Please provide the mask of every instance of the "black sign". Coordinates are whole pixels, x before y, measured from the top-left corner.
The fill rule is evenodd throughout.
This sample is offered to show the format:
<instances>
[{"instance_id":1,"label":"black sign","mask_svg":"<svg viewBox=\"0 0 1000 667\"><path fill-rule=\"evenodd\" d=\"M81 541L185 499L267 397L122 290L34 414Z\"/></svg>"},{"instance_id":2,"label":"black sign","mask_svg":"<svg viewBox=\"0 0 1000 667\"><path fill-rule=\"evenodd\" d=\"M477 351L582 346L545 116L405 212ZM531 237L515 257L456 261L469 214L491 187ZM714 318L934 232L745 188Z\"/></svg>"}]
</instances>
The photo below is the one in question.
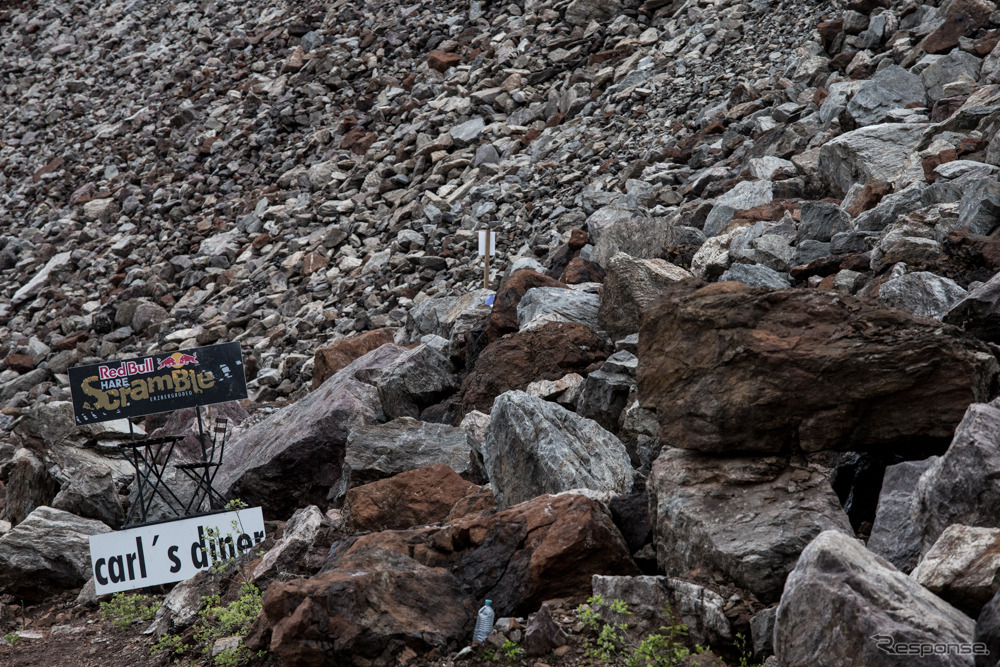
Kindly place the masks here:
<instances>
[{"instance_id":1,"label":"black sign","mask_svg":"<svg viewBox=\"0 0 1000 667\"><path fill-rule=\"evenodd\" d=\"M71 368L69 374L76 424L85 424L152 414L246 398L247 392L240 344L234 342L101 364Z\"/></svg>"}]
</instances>

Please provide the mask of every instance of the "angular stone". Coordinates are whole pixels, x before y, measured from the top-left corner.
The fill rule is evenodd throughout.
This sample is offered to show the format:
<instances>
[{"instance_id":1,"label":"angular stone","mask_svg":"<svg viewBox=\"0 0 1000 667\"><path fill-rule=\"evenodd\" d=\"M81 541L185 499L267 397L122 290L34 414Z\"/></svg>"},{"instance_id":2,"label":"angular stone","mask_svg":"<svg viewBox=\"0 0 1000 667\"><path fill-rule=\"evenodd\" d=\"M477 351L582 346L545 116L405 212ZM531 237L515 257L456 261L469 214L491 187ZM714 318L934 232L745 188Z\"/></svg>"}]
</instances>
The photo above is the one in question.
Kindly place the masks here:
<instances>
[{"instance_id":1,"label":"angular stone","mask_svg":"<svg viewBox=\"0 0 1000 667\"><path fill-rule=\"evenodd\" d=\"M64 511L42 506L33 510L30 515L8 532L0 536L0 592L33 601L39 601L50 595L81 586L92 576L89 552L89 536L110 532L110 528L99 521L81 518Z\"/></svg>"},{"instance_id":2,"label":"angular stone","mask_svg":"<svg viewBox=\"0 0 1000 667\"><path fill-rule=\"evenodd\" d=\"M558 405L519 391L509 391L496 398L483 445L485 466L499 507L508 507L546 493L557 493L574 489L588 489L626 494L632 487L633 472L626 448L618 439L595 422L577 415Z\"/></svg>"},{"instance_id":3,"label":"angular stone","mask_svg":"<svg viewBox=\"0 0 1000 667\"><path fill-rule=\"evenodd\" d=\"M341 535L332 522L317 506L312 505L296 510L285 524L281 536L269 550L265 552L253 569L254 581L266 580L286 579L298 576L312 576L323 566L330 547Z\"/></svg>"},{"instance_id":4,"label":"angular stone","mask_svg":"<svg viewBox=\"0 0 1000 667\"><path fill-rule=\"evenodd\" d=\"M312 388L316 389L325 381L356 359L387 343L392 343L396 330L385 328L368 331L357 336L339 341L329 346L317 349L315 355Z\"/></svg>"},{"instance_id":5,"label":"angular stone","mask_svg":"<svg viewBox=\"0 0 1000 667\"><path fill-rule=\"evenodd\" d=\"M790 287L791 283L786 274L780 273L771 268L757 264L733 264L720 276L719 281L735 281L750 286L773 289L780 289Z\"/></svg>"},{"instance_id":6,"label":"angular stone","mask_svg":"<svg viewBox=\"0 0 1000 667\"><path fill-rule=\"evenodd\" d=\"M348 434L358 426L375 423L383 417L377 388L355 378L356 373L384 368L400 357L407 350L394 345L384 345L352 362L303 399L277 412L246 430L234 433L216 477L216 490L240 498L252 506L261 505L267 517L288 517L299 507L310 504L326 505L328 493L340 482Z\"/></svg>"},{"instance_id":7,"label":"angular stone","mask_svg":"<svg viewBox=\"0 0 1000 667\"><path fill-rule=\"evenodd\" d=\"M900 108L904 108L913 103L925 103L927 98L921 78L896 65L891 65L880 70L860 87L847 105L847 111L859 126L873 125L884 121L889 110Z\"/></svg>"},{"instance_id":8,"label":"angular stone","mask_svg":"<svg viewBox=\"0 0 1000 667\"><path fill-rule=\"evenodd\" d=\"M827 202L818 201L816 202L802 202L801 207L801 220L796 233L798 241L809 240L827 242L831 240L833 234L849 230L851 217L838 204Z\"/></svg>"},{"instance_id":9,"label":"angular stone","mask_svg":"<svg viewBox=\"0 0 1000 667\"><path fill-rule=\"evenodd\" d=\"M504 510L439 526L373 533L346 540L332 550L325 569L340 569L342 561L355 551L378 547L404 554L431 568L447 568L461 581L467 597L473 600L491 599L498 616L525 615L538 608L543 601L561 597L590 596L593 574L636 575L638 571L628 554L627 547L604 504L581 495L569 493L555 496L542 496Z\"/></svg>"},{"instance_id":10,"label":"angular stone","mask_svg":"<svg viewBox=\"0 0 1000 667\"><path fill-rule=\"evenodd\" d=\"M993 509L1000 501L1000 401L995 400L989 404L977 403L969 406L947 450L920 478L916 487L916 498L911 512L921 539L921 551L925 554L949 525L958 524L974 527L1000 528L1000 518Z\"/></svg>"},{"instance_id":11,"label":"angular stone","mask_svg":"<svg viewBox=\"0 0 1000 667\"><path fill-rule=\"evenodd\" d=\"M502 285L496 296L486 329L486 334L489 341L493 341L505 334L517 331L519 327L518 308L521 299L531 289L539 287L556 287L565 286L560 282L535 271L526 269L514 272Z\"/></svg>"},{"instance_id":12,"label":"angular stone","mask_svg":"<svg viewBox=\"0 0 1000 667\"><path fill-rule=\"evenodd\" d=\"M992 179L982 179L965 187L960 201L958 227L966 227L971 234L990 235L1000 224L1000 184Z\"/></svg>"},{"instance_id":13,"label":"angular stone","mask_svg":"<svg viewBox=\"0 0 1000 667\"><path fill-rule=\"evenodd\" d=\"M857 539L834 531L827 531L818 536L802 553L795 568L789 576L778 608L775 631L775 649L778 667L796 667L807 665L887 667L915 663L911 657L892 654L882 649L901 643L924 645L966 645L972 640L974 624L971 619L871 553ZM919 657L919 664L940 667L970 666L970 656L955 652L935 653Z\"/></svg>"},{"instance_id":14,"label":"angular stone","mask_svg":"<svg viewBox=\"0 0 1000 667\"><path fill-rule=\"evenodd\" d=\"M921 42L920 47L927 53L931 54L946 53L959 44L960 38L964 36L971 37L988 22L991 14L996 8L995 4L986 0L953 0L948 4L943 23L932 32Z\"/></svg>"},{"instance_id":15,"label":"angular stone","mask_svg":"<svg viewBox=\"0 0 1000 667\"><path fill-rule=\"evenodd\" d=\"M532 330L509 335L493 342L480 355L472 371L463 381L461 389L461 401L464 411L478 410L486 413L490 412L494 399L505 391L525 389L530 383L540 380L557 380L572 372L584 372L597 362L603 362L610 353L607 342L600 338L586 325L570 322L551 322Z\"/></svg>"},{"instance_id":16,"label":"angular stone","mask_svg":"<svg viewBox=\"0 0 1000 667\"><path fill-rule=\"evenodd\" d=\"M525 630L523 645L526 657L540 657L549 654L556 649L567 644L570 638L556 622L548 604L543 604L538 612L530 618Z\"/></svg>"},{"instance_id":17,"label":"angular stone","mask_svg":"<svg viewBox=\"0 0 1000 667\"><path fill-rule=\"evenodd\" d=\"M389 419L400 417L418 417L424 409L444 399L458 388L458 381L453 365L443 353L428 345L422 344L402 354L390 363L368 376L369 371L363 371L364 379L377 387L384 414Z\"/></svg>"},{"instance_id":18,"label":"angular stone","mask_svg":"<svg viewBox=\"0 0 1000 667\"><path fill-rule=\"evenodd\" d=\"M916 487L919 478L938 458L932 457L921 461L909 461L886 467L874 520L867 546L869 550L885 559L902 572L909 573L918 563L921 550L921 537L910 511L914 500Z\"/></svg>"},{"instance_id":19,"label":"angular stone","mask_svg":"<svg viewBox=\"0 0 1000 667\"><path fill-rule=\"evenodd\" d=\"M456 504L477 487L446 465L438 464L401 473L392 477L350 489L347 493L344 508L348 526L352 532L406 529L415 526L437 523L445 519Z\"/></svg>"},{"instance_id":20,"label":"angular stone","mask_svg":"<svg viewBox=\"0 0 1000 667\"><path fill-rule=\"evenodd\" d=\"M391 665L407 649L424 653L434 650L445 652L454 648L471 633L476 617L472 601L452 574L439 568L427 567L404 555L376 547L354 552L332 569L312 578L273 584L265 598L263 611L272 630L271 650L283 664L353 664L362 659L373 665Z\"/></svg>"},{"instance_id":21,"label":"angular stone","mask_svg":"<svg viewBox=\"0 0 1000 667\"><path fill-rule=\"evenodd\" d=\"M801 459L772 456L751 458L722 458L670 448L654 462L647 488L649 495L658 565L661 571L678 573L695 572L704 577L718 576L752 593L765 603L778 601L786 577L795 565L799 552L823 530L836 530L852 535L850 524L824 472Z\"/></svg>"},{"instance_id":22,"label":"angular stone","mask_svg":"<svg viewBox=\"0 0 1000 667\"><path fill-rule=\"evenodd\" d=\"M944 93L945 86L964 77L969 80L974 81L978 80L980 67L982 62L980 58L961 50L956 50L936 60L924 69L920 75L923 85L927 90L927 97L932 103L948 96ZM977 2L977 0L958 0L957 4L969 2Z\"/></svg>"},{"instance_id":23,"label":"angular stone","mask_svg":"<svg viewBox=\"0 0 1000 667\"><path fill-rule=\"evenodd\" d=\"M674 620L687 626L690 640L697 644L731 644L732 632L729 621L724 612L726 600L716 592L693 583L666 576L610 576L594 575L593 580L593 595L600 595L607 601L618 599L626 602L630 615L625 619L610 618L611 614L604 616L605 623L625 620L634 636L640 637L659 632L664 623L664 609L670 609L675 616Z\"/></svg>"},{"instance_id":24,"label":"angular stone","mask_svg":"<svg viewBox=\"0 0 1000 667\"><path fill-rule=\"evenodd\" d=\"M763 290L730 282L704 286L680 283L646 312L639 338L639 403L656 411L661 425L661 441L679 447L711 452L864 449L902 446L911 441L946 443L969 403L991 396L997 374L997 362L981 343L955 329L942 328L899 311L881 308L869 301L825 290Z\"/></svg>"},{"instance_id":25,"label":"angular stone","mask_svg":"<svg viewBox=\"0 0 1000 667\"><path fill-rule=\"evenodd\" d=\"M106 467L100 468L95 466L81 469L62 488L52 501L51 506L55 509L63 510L80 517L95 519L115 529L120 528L125 520L125 512L110 469Z\"/></svg>"},{"instance_id":26,"label":"angular stone","mask_svg":"<svg viewBox=\"0 0 1000 667\"><path fill-rule=\"evenodd\" d=\"M464 478L479 481L480 471L474 464L471 454L476 444L466 431L458 427L419 421L408 417L402 417L387 423L359 426L352 429L347 439L345 464L344 489L370 483L408 471L444 463Z\"/></svg>"},{"instance_id":27,"label":"angular stone","mask_svg":"<svg viewBox=\"0 0 1000 667\"><path fill-rule=\"evenodd\" d=\"M927 127L920 124L897 124L889 123L864 127L841 135L824 144L820 149L819 170L835 190L846 193L854 183L866 184L872 181L889 181L900 187L924 179L919 159L912 159Z\"/></svg>"},{"instance_id":28,"label":"angular stone","mask_svg":"<svg viewBox=\"0 0 1000 667\"><path fill-rule=\"evenodd\" d=\"M598 311L601 299L595 294L558 287L537 287L528 290L520 300L517 308L519 328L523 328L537 318L554 321L578 322L596 330L598 326Z\"/></svg>"},{"instance_id":29,"label":"angular stone","mask_svg":"<svg viewBox=\"0 0 1000 667\"><path fill-rule=\"evenodd\" d=\"M967 295L954 305L944 317L942 321L959 326L978 338L996 344L1000 344L1000 273L986 282L971 290Z\"/></svg>"},{"instance_id":30,"label":"angular stone","mask_svg":"<svg viewBox=\"0 0 1000 667\"><path fill-rule=\"evenodd\" d=\"M608 2L593 0L572 0L565 10L565 21L572 25L584 26L595 20L599 22L610 21L622 11L622 4L617 0L612 0Z\"/></svg>"},{"instance_id":31,"label":"angular stone","mask_svg":"<svg viewBox=\"0 0 1000 667\"><path fill-rule=\"evenodd\" d=\"M1000 528L977 528L954 524L944 531L913 571L911 577L926 588L974 618L1000 588L1000 583L997 579L1000 574Z\"/></svg>"},{"instance_id":32,"label":"angular stone","mask_svg":"<svg viewBox=\"0 0 1000 667\"><path fill-rule=\"evenodd\" d=\"M713 206L705 222L704 229L706 236L710 237L718 235L733 217L736 212L761 206L772 201L774 197L771 181L744 181L716 199Z\"/></svg>"},{"instance_id":33,"label":"angular stone","mask_svg":"<svg viewBox=\"0 0 1000 667\"><path fill-rule=\"evenodd\" d=\"M618 252L608 261L608 271L601 293L598 323L615 340L638 331L642 310L659 297L665 286L691 276L689 271L661 259L640 259Z\"/></svg>"},{"instance_id":34,"label":"angular stone","mask_svg":"<svg viewBox=\"0 0 1000 667\"><path fill-rule=\"evenodd\" d=\"M960 301L966 296L967 292L952 280L924 271L907 274L887 281L879 287L878 301L886 306L902 308L915 314L940 320Z\"/></svg>"},{"instance_id":35,"label":"angular stone","mask_svg":"<svg viewBox=\"0 0 1000 667\"><path fill-rule=\"evenodd\" d=\"M445 72L450 68L461 62L461 57L457 54L444 52L437 50L432 50L428 55L428 64L431 68L441 72Z\"/></svg>"}]
</instances>

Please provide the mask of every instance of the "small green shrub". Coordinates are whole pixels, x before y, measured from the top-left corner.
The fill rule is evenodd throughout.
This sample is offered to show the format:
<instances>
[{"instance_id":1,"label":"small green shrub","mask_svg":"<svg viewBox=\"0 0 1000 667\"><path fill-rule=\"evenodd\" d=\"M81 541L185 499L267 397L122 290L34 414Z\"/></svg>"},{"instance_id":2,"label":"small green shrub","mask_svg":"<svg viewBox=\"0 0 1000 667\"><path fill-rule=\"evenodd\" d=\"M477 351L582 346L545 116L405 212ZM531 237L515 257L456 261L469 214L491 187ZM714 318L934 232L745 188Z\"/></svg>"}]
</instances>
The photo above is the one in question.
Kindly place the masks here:
<instances>
[{"instance_id":1,"label":"small green shrub","mask_svg":"<svg viewBox=\"0 0 1000 667\"><path fill-rule=\"evenodd\" d=\"M12 645L16 643L22 639L18 634L14 633L4 634L4 638L6 642Z\"/></svg>"},{"instance_id":2,"label":"small green shrub","mask_svg":"<svg viewBox=\"0 0 1000 667\"><path fill-rule=\"evenodd\" d=\"M125 593L116 593L109 602L100 602L100 609L103 617L111 621L114 628L125 629L137 622L147 622L153 619L161 603L153 597L136 593L129 594Z\"/></svg>"}]
</instances>

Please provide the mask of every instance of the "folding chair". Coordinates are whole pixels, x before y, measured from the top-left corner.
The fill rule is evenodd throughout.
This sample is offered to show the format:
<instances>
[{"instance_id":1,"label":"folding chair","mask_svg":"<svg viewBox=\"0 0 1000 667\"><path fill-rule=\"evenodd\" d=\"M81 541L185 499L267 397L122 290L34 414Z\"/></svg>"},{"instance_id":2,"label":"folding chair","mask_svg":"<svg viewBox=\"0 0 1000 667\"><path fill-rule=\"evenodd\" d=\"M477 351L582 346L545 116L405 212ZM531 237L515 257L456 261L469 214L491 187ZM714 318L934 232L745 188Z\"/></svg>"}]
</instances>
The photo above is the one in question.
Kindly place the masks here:
<instances>
[{"instance_id":1,"label":"folding chair","mask_svg":"<svg viewBox=\"0 0 1000 667\"><path fill-rule=\"evenodd\" d=\"M208 499L209 511L222 509L226 501L213 487L214 480L224 456L225 446L228 430L228 418L217 418L214 427L210 446L206 446L205 435L202 430L200 410L199 411L199 437L201 442L202 460L190 463L180 464L175 467L185 473L195 484L195 489L185 511L189 515L195 512L201 512L203 503Z\"/></svg>"}]
</instances>

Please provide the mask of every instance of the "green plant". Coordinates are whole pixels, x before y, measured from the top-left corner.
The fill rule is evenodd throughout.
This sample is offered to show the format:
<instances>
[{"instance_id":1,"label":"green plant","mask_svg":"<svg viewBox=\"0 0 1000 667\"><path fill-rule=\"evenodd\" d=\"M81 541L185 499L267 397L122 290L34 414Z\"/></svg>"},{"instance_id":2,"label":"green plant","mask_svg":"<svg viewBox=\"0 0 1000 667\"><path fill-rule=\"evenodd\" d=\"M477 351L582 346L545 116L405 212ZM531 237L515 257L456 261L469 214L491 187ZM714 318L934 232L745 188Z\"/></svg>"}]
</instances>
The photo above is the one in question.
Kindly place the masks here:
<instances>
[{"instance_id":1,"label":"green plant","mask_svg":"<svg viewBox=\"0 0 1000 667\"><path fill-rule=\"evenodd\" d=\"M524 649L514 642L507 638L504 643L500 648L500 655L506 660L511 663L516 662L523 653Z\"/></svg>"},{"instance_id":2,"label":"green plant","mask_svg":"<svg viewBox=\"0 0 1000 667\"><path fill-rule=\"evenodd\" d=\"M583 639L587 657L596 662L627 667L679 667L691 664L692 651L684 644L688 631L683 623L676 622L669 607L662 612L667 624L659 628L659 632L639 640L630 629L627 620L631 613L624 601L616 599L609 602L599 595L595 595L577 608L577 615L589 637ZM707 652L703 647L695 646L695 654Z\"/></svg>"},{"instance_id":3,"label":"green plant","mask_svg":"<svg viewBox=\"0 0 1000 667\"><path fill-rule=\"evenodd\" d=\"M8 643L12 645L16 643L22 639L18 634L14 633L4 634L4 640Z\"/></svg>"},{"instance_id":4,"label":"green plant","mask_svg":"<svg viewBox=\"0 0 1000 667\"><path fill-rule=\"evenodd\" d=\"M259 589L252 583L243 583L239 598L227 604L222 604L218 595L202 597L203 608L199 613L200 626L195 633L195 640L209 655L216 640L226 637L245 635L262 608L262 598ZM253 657L253 652L240 642L235 648L222 652L214 658L213 664L222 667L243 664Z\"/></svg>"},{"instance_id":5,"label":"green plant","mask_svg":"<svg viewBox=\"0 0 1000 667\"><path fill-rule=\"evenodd\" d=\"M153 656L163 653L181 655L189 648L184 644L181 637L169 633L164 635L154 643L150 650Z\"/></svg>"},{"instance_id":6,"label":"green plant","mask_svg":"<svg viewBox=\"0 0 1000 667\"><path fill-rule=\"evenodd\" d=\"M113 596L111 600L100 604L100 610L105 619L109 619L115 628L124 629L137 622L152 620L161 605L159 601L149 596L136 593L130 594L118 593Z\"/></svg>"},{"instance_id":7,"label":"green plant","mask_svg":"<svg viewBox=\"0 0 1000 667\"><path fill-rule=\"evenodd\" d=\"M748 645L747 638L741 633L735 633L734 645L739 653L739 667L758 667L758 665L752 661L752 650Z\"/></svg>"}]
</instances>

